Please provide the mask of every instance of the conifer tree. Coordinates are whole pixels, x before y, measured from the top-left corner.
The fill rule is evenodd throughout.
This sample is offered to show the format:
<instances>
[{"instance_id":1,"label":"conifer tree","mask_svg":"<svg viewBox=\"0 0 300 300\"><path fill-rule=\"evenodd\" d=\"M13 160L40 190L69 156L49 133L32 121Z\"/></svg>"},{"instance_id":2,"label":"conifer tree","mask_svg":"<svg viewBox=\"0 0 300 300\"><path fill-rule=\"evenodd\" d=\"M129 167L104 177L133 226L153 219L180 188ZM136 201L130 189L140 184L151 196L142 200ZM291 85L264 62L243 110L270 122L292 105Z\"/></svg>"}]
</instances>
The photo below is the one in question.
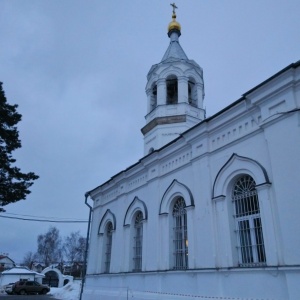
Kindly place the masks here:
<instances>
[{"instance_id":1,"label":"conifer tree","mask_svg":"<svg viewBox=\"0 0 300 300\"><path fill-rule=\"evenodd\" d=\"M4 206L4 205L26 199L26 197L30 192L29 188L38 177L37 175L32 172L26 173L22 173L20 169L15 165L16 159L13 158L12 153L15 149L21 148L21 142L19 138L19 133L16 125L21 121L22 115L17 112L18 105L12 105L8 104L2 87L2 83L0 81L0 204Z\"/></svg>"}]
</instances>

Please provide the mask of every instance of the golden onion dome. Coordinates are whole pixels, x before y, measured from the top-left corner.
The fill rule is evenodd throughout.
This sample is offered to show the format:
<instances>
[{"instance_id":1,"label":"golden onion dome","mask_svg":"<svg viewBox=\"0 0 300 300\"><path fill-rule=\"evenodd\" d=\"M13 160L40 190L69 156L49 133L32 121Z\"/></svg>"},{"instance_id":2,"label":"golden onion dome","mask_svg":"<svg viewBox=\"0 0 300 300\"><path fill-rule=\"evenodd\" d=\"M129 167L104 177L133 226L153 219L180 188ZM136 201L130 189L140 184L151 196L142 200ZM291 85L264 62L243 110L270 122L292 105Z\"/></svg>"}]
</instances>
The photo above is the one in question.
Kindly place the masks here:
<instances>
[{"instance_id":1,"label":"golden onion dome","mask_svg":"<svg viewBox=\"0 0 300 300\"><path fill-rule=\"evenodd\" d=\"M173 31L171 30L176 30L181 31L181 26L176 20L176 15L174 12L172 16L172 21L169 23L168 28L168 32Z\"/></svg>"}]
</instances>

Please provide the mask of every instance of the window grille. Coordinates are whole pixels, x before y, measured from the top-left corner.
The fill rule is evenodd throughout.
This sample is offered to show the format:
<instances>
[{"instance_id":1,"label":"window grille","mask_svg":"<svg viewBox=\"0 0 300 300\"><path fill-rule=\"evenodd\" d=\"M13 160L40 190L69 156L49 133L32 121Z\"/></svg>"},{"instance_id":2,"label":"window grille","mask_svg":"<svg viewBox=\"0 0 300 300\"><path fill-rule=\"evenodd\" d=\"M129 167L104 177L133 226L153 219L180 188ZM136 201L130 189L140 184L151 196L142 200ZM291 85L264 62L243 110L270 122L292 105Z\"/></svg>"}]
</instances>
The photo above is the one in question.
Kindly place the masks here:
<instances>
[{"instance_id":1,"label":"window grille","mask_svg":"<svg viewBox=\"0 0 300 300\"><path fill-rule=\"evenodd\" d=\"M110 271L111 256L112 242L112 238L113 226L111 222L109 223L108 223L106 231L106 243L105 260L105 273L109 273Z\"/></svg>"},{"instance_id":2,"label":"window grille","mask_svg":"<svg viewBox=\"0 0 300 300\"><path fill-rule=\"evenodd\" d=\"M143 216L142 212L138 212L135 218L134 229L134 239L133 258L133 271L137 272L142 270L142 249L143 229L143 225L142 220L143 222Z\"/></svg>"},{"instance_id":3,"label":"window grille","mask_svg":"<svg viewBox=\"0 0 300 300\"><path fill-rule=\"evenodd\" d=\"M174 226L173 229L174 237L173 241L174 253L173 251L174 259L174 264L173 269L188 269L188 248L187 225L187 218L184 199L181 197L176 200L173 209L173 222Z\"/></svg>"},{"instance_id":4,"label":"window grille","mask_svg":"<svg viewBox=\"0 0 300 300\"><path fill-rule=\"evenodd\" d=\"M248 175L244 175L237 180L233 188L232 196L232 200L234 204L234 217L236 222L237 245L239 257L239 266L258 266L266 264L266 260L262 227L261 223L259 202L257 192L255 188L256 184L252 177Z\"/></svg>"}]
</instances>

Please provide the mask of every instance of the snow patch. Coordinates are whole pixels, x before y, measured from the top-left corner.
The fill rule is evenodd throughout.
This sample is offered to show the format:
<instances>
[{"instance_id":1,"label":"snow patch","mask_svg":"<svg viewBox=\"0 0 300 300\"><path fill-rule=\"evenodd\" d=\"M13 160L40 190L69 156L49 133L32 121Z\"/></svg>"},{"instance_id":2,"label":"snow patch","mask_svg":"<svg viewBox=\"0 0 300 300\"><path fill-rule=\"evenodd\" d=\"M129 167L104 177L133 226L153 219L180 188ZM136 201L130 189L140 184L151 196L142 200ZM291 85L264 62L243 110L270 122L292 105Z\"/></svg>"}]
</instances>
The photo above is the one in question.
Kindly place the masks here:
<instances>
[{"instance_id":1,"label":"snow patch","mask_svg":"<svg viewBox=\"0 0 300 300\"><path fill-rule=\"evenodd\" d=\"M76 280L72 281L74 282L69 282L68 284L61 288L51 288L49 293L48 294L53 296L58 299L67 300L78 300L80 296L81 282L82 281Z\"/></svg>"}]
</instances>

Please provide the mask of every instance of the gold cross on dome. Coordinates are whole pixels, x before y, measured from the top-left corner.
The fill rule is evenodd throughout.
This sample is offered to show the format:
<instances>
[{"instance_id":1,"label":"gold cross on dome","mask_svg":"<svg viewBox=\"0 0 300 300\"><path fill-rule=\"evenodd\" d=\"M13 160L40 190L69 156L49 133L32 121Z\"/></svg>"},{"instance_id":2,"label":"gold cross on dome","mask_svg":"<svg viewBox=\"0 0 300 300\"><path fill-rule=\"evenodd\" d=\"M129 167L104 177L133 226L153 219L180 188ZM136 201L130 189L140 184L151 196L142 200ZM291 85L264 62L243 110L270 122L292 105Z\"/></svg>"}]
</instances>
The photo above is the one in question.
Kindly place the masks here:
<instances>
[{"instance_id":1,"label":"gold cross on dome","mask_svg":"<svg viewBox=\"0 0 300 300\"><path fill-rule=\"evenodd\" d=\"M175 3L171 3L173 4L169 4L173 7L173 14L175 14L175 9L179 9L178 8Z\"/></svg>"}]
</instances>

